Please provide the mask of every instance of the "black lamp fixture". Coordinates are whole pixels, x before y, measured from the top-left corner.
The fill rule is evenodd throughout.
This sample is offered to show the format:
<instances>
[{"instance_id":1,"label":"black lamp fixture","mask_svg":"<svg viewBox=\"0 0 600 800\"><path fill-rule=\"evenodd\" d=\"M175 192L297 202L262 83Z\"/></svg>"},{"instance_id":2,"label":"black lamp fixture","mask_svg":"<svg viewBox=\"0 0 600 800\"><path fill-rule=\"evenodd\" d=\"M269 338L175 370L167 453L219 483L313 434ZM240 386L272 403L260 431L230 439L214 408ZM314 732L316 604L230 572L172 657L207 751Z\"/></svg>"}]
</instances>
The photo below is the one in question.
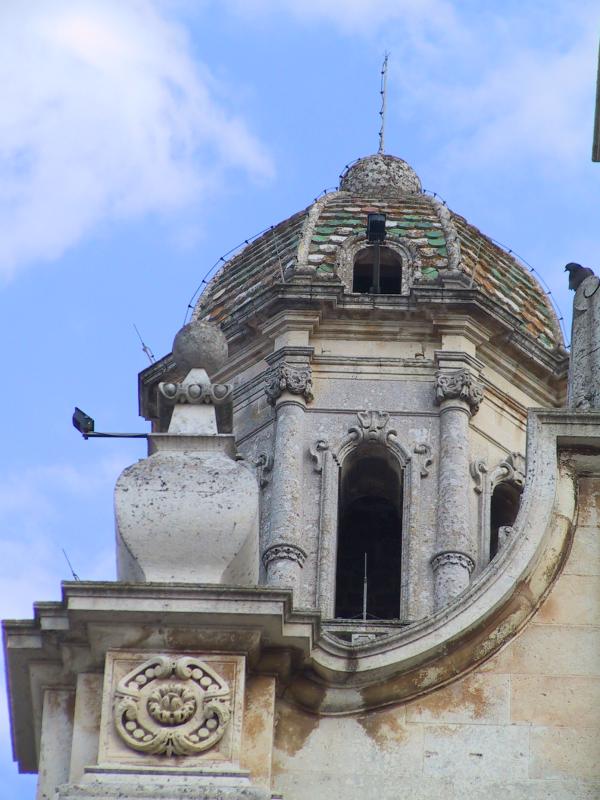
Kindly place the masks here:
<instances>
[{"instance_id":1,"label":"black lamp fixture","mask_svg":"<svg viewBox=\"0 0 600 800\"><path fill-rule=\"evenodd\" d=\"M371 243L380 243L384 241L386 237L386 214L380 213L368 213L367 218L367 240Z\"/></svg>"},{"instance_id":2,"label":"black lamp fixture","mask_svg":"<svg viewBox=\"0 0 600 800\"><path fill-rule=\"evenodd\" d=\"M77 407L75 407L72 419L73 426L81 433L84 439L93 438L147 438L147 434L143 433L113 433L95 432L95 422L93 418Z\"/></svg>"}]
</instances>

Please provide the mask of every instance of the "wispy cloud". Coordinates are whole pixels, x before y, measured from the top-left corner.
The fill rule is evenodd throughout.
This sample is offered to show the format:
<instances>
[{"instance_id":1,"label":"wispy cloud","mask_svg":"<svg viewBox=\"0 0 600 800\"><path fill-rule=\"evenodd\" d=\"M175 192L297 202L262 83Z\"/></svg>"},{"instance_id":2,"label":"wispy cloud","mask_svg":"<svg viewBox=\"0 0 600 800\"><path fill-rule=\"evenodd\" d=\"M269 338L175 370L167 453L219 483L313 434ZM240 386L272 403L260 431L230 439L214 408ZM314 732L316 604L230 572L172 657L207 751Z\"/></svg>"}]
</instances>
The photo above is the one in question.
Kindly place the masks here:
<instances>
[{"instance_id":1,"label":"wispy cloud","mask_svg":"<svg viewBox=\"0 0 600 800\"><path fill-rule=\"evenodd\" d=\"M588 159L600 11L596 2L577 0L569 4L556 0L540 4L507 0L502 5L453 0L276 0L226 0L236 14L284 14L307 25L328 23L337 33L366 40L380 51L391 50L390 114L401 114L412 128L420 129L443 168L458 170L486 166L503 170L519 162L558 173Z\"/></svg>"},{"instance_id":2,"label":"wispy cloud","mask_svg":"<svg viewBox=\"0 0 600 800\"><path fill-rule=\"evenodd\" d=\"M78 0L39 0L33 4L7 0L0 11L4 39L0 56L0 85L2 89L2 113L0 117L0 277L8 278L29 262L56 258L105 220L117 220L153 213L165 213L200 199L228 168L242 169L254 178L266 178L274 172L268 153L242 120L222 107L218 88L207 69L195 61L184 28L165 14L169 6L154 0Z\"/></svg>"},{"instance_id":3,"label":"wispy cloud","mask_svg":"<svg viewBox=\"0 0 600 800\"><path fill-rule=\"evenodd\" d=\"M60 462L27 468L21 471L12 470L1 476L0 485L0 582L3 587L2 617L30 617L32 602L40 598L57 597L61 579L70 578L69 570L61 550L64 545L84 579L109 579L113 573L114 553L112 542L111 493L117 476L127 461L127 456L110 456L101 459L80 471L71 465ZM109 526L103 548L101 543L90 552L89 541L98 525L96 504L102 504L102 524ZM80 517L76 532L69 528L68 523L75 513Z\"/></svg>"}]
</instances>

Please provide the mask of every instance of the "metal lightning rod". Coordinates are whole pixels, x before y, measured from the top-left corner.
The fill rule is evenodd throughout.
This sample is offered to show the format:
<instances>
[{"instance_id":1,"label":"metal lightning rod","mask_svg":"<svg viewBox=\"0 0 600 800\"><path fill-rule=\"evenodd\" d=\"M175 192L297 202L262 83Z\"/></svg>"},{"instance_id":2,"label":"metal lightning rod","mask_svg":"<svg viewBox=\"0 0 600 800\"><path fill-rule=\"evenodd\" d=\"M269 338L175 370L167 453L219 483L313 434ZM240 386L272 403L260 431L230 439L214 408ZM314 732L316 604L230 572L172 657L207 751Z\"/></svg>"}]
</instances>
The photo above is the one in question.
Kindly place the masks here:
<instances>
[{"instance_id":1,"label":"metal lightning rod","mask_svg":"<svg viewBox=\"0 0 600 800\"><path fill-rule=\"evenodd\" d=\"M386 51L381 72L381 84L380 93L382 100L380 113L381 123L379 134L379 146L378 153L383 155L384 151L385 122L387 101L387 77L388 59L389 55Z\"/></svg>"},{"instance_id":2,"label":"metal lightning rod","mask_svg":"<svg viewBox=\"0 0 600 800\"><path fill-rule=\"evenodd\" d=\"M367 575L367 554L365 551L364 556L364 567L363 590L363 609L362 618L366 623L367 617L367 590L368 586Z\"/></svg>"}]
</instances>

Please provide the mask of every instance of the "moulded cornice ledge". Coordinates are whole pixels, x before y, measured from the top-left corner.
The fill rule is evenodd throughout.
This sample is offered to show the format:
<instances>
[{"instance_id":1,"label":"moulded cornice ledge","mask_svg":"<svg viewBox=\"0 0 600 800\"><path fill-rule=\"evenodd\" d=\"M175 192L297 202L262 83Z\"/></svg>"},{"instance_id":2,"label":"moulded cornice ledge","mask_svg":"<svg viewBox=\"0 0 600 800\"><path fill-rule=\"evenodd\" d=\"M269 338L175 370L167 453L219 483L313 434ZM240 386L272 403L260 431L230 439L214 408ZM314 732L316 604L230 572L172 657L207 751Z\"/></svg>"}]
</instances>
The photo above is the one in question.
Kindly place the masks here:
<instances>
[{"instance_id":1,"label":"moulded cornice ledge","mask_svg":"<svg viewBox=\"0 0 600 800\"><path fill-rule=\"evenodd\" d=\"M575 414L565 411L531 410L528 421L528 464L525 490L511 541L461 596L433 615L403 628L395 634L360 645L348 645L326 632L315 645L310 669L291 683L287 691L288 698L317 714L343 714L409 700L451 682L490 657L517 634L539 607L559 575L571 545L576 504L578 474L600 473L600 413Z\"/></svg>"}]
</instances>

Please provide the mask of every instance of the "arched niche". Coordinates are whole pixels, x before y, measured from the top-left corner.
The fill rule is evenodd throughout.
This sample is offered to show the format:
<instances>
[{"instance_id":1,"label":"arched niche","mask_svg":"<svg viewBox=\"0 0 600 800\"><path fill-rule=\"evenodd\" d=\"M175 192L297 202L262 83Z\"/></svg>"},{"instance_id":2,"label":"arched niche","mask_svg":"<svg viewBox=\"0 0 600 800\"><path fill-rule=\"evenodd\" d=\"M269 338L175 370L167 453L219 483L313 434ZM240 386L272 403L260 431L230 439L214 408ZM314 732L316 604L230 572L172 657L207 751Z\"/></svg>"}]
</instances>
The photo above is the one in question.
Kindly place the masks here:
<instances>
[{"instance_id":1,"label":"arched niche","mask_svg":"<svg viewBox=\"0 0 600 800\"><path fill-rule=\"evenodd\" d=\"M356 253L353 264L352 283L352 293L370 294L374 293L385 294L402 294L402 282L403 262L401 256L393 249L384 245L366 245ZM376 263L379 258L379 291L376 290Z\"/></svg>"},{"instance_id":2,"label":"arched niche","mask_svg":"<svg viewBox=\"0 0 600 800\"><path fill-rule=\"evenodd\" d=\"M405 295L409 293L410 286L421 278L421 266L418 252L412 243L398 240L389 235L384 244L380 245L381 275L383 280L380 286L380 293L387 293ZM336 262L336 271L347 292L358 294L369 294L372 283L372 272L374 260L374 246L368 243L365 236L352 236L342 243L338 251Z\"/></svg>"},{"instance_id":3,"label":"arched niche","mask_svg":"<svg viewBox=\"0 0 600 800\"><path fill-rule=\"evenodd\" d=\"M503 547L511 532L519 511L525 478L525 457L521 454L514 451L490 470L483 459L478 459L471 463L471 473L475 482L474 489L479 496L479 548L478 571L485 569Z\"/></svg>"},{"instance_id":4,"label":"arched niche","mask_svg":"<svg viewBox=\"0 0 600 800\"><path fill-rule=\"evenodd\" d=\"M513 526L518 514L523 489L523 485L513 480L506 480L496 484L491 494L490 503L489 538L489 558L490 562L497 555L499 550L504 544Z\"/></svg>"},{"instance_id":5,"label":"arched niche","mask_svg":"<svg viewBox=\"0 0 600 800\"><path fill-rule=\"evenodd\" d=\"M396 431L389 427L389 414L378 411L365 411L357 413L357 424L350 426L346 435L336 444L319 440L311 450L316 470L321 475L316 603L326 621L337 618L336 604L338 572L338 548L344 545L345 534L342 517L362 497L364 502L353 508L365 513L370 501L377 514L388 515L390 534L394 525L397 537L396 565L399 557L399 587L396 575L394 592L399 591L399 611L397 598L376 600L394 607L384 618L405 621L419 615L415 607L417 591L413 585L418 573L413 563L415 542L418 536L419 496L420 481L428 477L432 451L427 444L412 444L410 449L400 442ZM357 540L351 554L359 558L361 562L351 574L351 580L358 578L360 601L359 611L362 612L362 584L365 549L360 555L360 531L349 534ZM356 616L347 612L343 619ZM367 474L372 470L372 481ZM368 562L368 577L371 569Z\"/></svg>"},{"instance_id":6,"label":"arched niche","mask_svg":"<svg viewBox=\"0 0 600 800\"><path fill-rule=\"evenodd\" d=\"M344 461L340 469L335 597L335 617L345 619L400 619L403 494L403 470L399 462L383 444L366 442L354 449Z\"/></svg>"}]
</instances>

